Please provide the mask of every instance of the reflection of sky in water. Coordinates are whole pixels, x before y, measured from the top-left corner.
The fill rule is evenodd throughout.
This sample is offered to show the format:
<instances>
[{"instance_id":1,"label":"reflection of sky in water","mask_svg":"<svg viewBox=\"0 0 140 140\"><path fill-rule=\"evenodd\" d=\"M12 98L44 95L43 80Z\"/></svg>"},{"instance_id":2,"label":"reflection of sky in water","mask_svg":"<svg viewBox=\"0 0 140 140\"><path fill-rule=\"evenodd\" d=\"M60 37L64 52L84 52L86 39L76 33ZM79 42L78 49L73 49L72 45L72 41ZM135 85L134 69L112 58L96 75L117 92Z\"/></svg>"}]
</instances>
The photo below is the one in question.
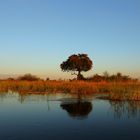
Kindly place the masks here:
<instances>
[{"instance_id":1,"label":"reflection of sky in water","mask_svg":"<svg viewBox=\"0 0 140 140\"><path fill-rule=\"evenodd\" d=\"M21 96L16 94L12 95L11 93L7 95L1 95L0 98L0 139L39 139L43 138L50 139L93 139L93 138L98 139L123 139L140 139L140 133L139 135L140 125L140 114L139 110L134 116L133 112L129 112L129 117L127 111L121 112L124 114L117 117L113 104L106 100L102 100L96 99L91 101L92 108L84 119L80 119L76 118L75 119L68 114L67 110L62 110L61 105L64 101L61 96L49 95L50 97L38 95L30 96L24 96L21 101ZM70 97L65 96L67 102L72 105L76 103L76 99L70 99ZM77 108L78 114L80 110L79 107ZM82 102L87 102L86 100ZM79 106L81 107L83 104Z\"/></svg>"}]
</instances>

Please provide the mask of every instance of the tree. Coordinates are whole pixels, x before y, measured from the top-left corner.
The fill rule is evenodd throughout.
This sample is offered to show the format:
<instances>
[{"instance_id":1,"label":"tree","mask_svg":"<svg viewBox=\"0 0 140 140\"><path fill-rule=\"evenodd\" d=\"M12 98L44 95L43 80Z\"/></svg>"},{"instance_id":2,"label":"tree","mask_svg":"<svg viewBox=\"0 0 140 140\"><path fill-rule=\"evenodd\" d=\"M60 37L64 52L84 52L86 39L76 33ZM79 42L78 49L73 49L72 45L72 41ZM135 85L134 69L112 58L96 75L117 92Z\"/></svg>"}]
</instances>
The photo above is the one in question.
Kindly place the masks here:
<instances>
[{"instance_id":1,"label":"tree","mask_svg":"<svg viewBox=\"0 0 140 140\"><path fill-rule=\"evenodd\" d=\"M36 81L41 80L39 78L34 75L29 74L25 74L25 75L18 77L18 80L25 81Z\"/></svg>"},{"instance_id":2,"label":"tree","mask_svg":"<svg viewBox=\"0 0 140 140\"><path fill-rule=\"evenodd\" d=\"M93 65L92 61L88 56L87 54L77 54L79 55L74 54L70 56L69 57L66 61L62 62L62 64L60 66L62 70L63 71L67 71L67 72L71 71L73 75L74 74L77 75L77 79L80 80L84 78L82 74L81 73L82 71L86 72L90 70L91 69ZM79 73L76 73L77 72Z\"/></svg>"}]
</instances>

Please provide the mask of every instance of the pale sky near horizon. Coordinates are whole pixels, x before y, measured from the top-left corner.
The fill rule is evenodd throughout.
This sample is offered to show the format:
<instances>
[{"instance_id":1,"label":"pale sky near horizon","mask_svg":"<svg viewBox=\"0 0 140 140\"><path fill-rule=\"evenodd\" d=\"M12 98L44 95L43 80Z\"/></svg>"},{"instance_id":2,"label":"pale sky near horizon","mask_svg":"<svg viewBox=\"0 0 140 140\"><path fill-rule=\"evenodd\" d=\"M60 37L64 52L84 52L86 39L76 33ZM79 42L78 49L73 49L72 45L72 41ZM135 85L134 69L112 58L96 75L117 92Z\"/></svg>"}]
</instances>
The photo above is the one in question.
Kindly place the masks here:
<instances>
[{"instance_id":1,"label":"pale sky near horizon","mask_svg":"<svg viewBox=\"0 0 140 140\"><path fill-rule=\"evenodd\" d=\"M0 74L17 74L32 73L36 75L43 75L52 78L61 78L72 77L69 73L62 73L59 66L62 61L66 60L70 54L87 53L93 61L94 65L93 69L84 75L92 75L96 73L102 74L105 70L112 74L118 72L140 78L140 0L0 0Z\"/></svg>"}]
</instances>

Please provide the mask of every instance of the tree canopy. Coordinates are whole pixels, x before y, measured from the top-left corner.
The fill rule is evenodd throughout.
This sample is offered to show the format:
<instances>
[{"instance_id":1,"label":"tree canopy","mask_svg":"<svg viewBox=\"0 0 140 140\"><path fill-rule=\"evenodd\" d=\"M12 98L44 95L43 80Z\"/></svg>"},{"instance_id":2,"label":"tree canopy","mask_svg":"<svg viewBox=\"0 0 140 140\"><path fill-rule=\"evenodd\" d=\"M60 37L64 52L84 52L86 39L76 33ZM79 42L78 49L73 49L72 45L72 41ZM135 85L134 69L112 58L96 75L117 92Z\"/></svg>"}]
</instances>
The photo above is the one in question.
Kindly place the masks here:
<instances>
[{"instance_id":1,"label":"tree canopy","mask_svg":"<svg viewBox=\"0 0 140 140\"><path fill-rule=\"evenodd\" d=\"M83 75L81 73L82 71L85 72L89 71L92 67L93 65L92 61L88 56L87 54L77 54L79 55L74 54L70 56L69 56L67 60L63 62L62 63L60 66L63 72L64 71L70 72L68 71L74 72L71 74L75 74L77 75L77 79L81 80L83 77ZM77 72L79 73L76 73Z\"/></svg>"}]
</instances>

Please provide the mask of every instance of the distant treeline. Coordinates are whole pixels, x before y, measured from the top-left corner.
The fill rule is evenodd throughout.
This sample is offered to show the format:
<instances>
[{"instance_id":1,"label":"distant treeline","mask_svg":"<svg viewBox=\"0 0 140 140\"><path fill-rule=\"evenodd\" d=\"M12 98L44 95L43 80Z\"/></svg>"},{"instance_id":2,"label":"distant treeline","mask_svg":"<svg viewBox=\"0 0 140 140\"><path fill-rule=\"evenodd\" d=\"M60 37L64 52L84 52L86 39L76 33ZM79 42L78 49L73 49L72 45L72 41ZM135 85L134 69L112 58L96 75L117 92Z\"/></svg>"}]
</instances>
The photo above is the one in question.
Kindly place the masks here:
<instances>
[{"instance_id":1,"label":"distant treeline","mask_svg":"<svg viewBox=\"0 0 140 140\"><path fill-rule=\"evenodd\" d=\"M103 75L96 74L90 77L86 78L87 81L102 82L102 81L111 82L123 82L134 81L138 81L138 79L131 78L131 77L127 75L123 75L123 74L119 72L116 74L111 75L107 72L104 72Z\"/></svg>"},{"instance_id":2,"label":"distant treeline","mask_svg":"<svg viewBox=\"0 0 140 140\"><path fill-rule=\"evenodd\" d=\"M130 76L126 75L124 75L118 72L119 73L111 75L107 72L104 72L103 75L96 74L92 76L86 78L84 77L81 78L81 80L85 81L100 82L104 82L102 81L109 82L126 82L133 81L135 82L139 80L137 79L131 78ZM49 77L48 79L47 77L46 80L40 78L34 75L30 74L25 74L25 75L17 77L18 78L9 78L5 80L10 80L11 82L11 80L26 81L50 81ZM70 81L74 81L78 79L69 79ZM62 80L58 79L60 80L52 80L55 81L64 81Z\"/></svg>"},{"instance_id":3,"label":"distant treeline","mask_svg":"<svg viewBox=\"0 0 140 140\"><path fill-rule=\"evenodd\" d=\"M30 74L26 74L21 76L20 76L16 78L8 78L5 80L12 80L10 81L14 80L25 81L35 81L44 80L34 75Z\"/></svg>"}]
</instances>

